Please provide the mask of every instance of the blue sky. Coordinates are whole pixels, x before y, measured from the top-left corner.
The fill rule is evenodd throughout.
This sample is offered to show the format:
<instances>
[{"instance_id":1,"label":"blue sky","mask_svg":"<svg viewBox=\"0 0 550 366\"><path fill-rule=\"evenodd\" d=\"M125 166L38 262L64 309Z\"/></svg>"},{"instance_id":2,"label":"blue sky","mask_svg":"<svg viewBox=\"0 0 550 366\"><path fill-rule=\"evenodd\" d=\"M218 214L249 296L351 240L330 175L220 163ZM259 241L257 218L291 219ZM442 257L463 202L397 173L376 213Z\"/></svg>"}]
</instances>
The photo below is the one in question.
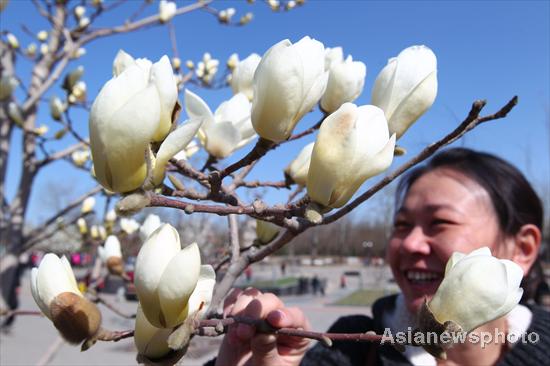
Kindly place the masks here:
<instances>
[{"instance_id":1,"label":"blue sky","mask_svg":"<svg viewBox=\"0 0 550 366\"><path fill-rule=\"evenodd\" d=\"M250 5L243 1L215 1L212 6L218 9L233 7L237 9L237 18L249 10L254 13L254 20L246 27L229 27L218 24L216 18L202 10L174 19L180 58L198 61L206 50L223 63L235 51L243 58L252 52L262 54L273 44L286 38L294 42L307 35L319 40L327 47L343 46L344 53L367 64L367 77L364 91L355 103L368 105L374 79L390 57L396 56L403 48L416 44L424 44L432 48L438 59L439 92L434 105L407 133L399 142L409 151L409 158L425 146L443 136L465 117L473 101L477 99L488 99L486 113L493 113L515 95L519 95L519 104L506 119L488 123L480 127L455 144L494 153L518 165L539 191L550 189L550 120L550 55L550 1L307 1L306 5L288 12L274 13L264 4ZM97 41L88 46L86 55L71 64L70 69L80 64L84 65L89 99L93 99L101 87L111 76L111 63L118 49L122 48L133 55L156 60L164 54L173 55L166 27L157 27L129 35L121 35ZM59 162L40 175L37 189L32 196L29 217L34 221L46 216L49 210L43 199L52 183L65 188L75 197L93 185L84 173L71 169L69 163ZM1 17L2 30L8 29L17 35L23 47L32 40L20 30L22 21L35 33L47 26L28 0L11 0ZM304 141L290 143L270 154L251 177L278 181L282 176L282 169L312 137ZM119 24L142 3L135 0L99 22L102 26ZM190 86L215 109L219 103L231 96L231 90L207 91ZM8 192L11 196L17 187L17 167L21 157L13 154L9 168ZM298 125L296 131L307 128L318 120L320 114L316 111L306 116ZM86 113L76 112L72 114L80 132L87 133ZM273 204L287 196L280 192L266 194L266 199ZM29 76L29 63L23 60L19 66L25 81ZM51 124L46 103L39 118L41 122ZM157 4L149 6L144 15L156 13ZM250 148L246 147L226 162L235 160ZM393 168L407 158L395 158ZM62 93L58 85L49 95ZM363 189L377 179L373 178L364 185ZM189 2L177 1L178 6Z\"/></svg>"}]
</instances>

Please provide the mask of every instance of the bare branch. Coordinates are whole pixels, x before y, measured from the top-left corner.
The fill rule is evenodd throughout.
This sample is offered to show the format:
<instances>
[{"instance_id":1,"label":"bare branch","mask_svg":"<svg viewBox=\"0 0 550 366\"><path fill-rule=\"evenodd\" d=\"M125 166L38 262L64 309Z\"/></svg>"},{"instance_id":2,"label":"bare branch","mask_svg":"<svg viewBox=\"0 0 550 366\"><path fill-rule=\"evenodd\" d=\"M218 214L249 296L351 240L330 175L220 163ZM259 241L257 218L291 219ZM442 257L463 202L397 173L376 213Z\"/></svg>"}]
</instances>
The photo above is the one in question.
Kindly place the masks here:
<instances>
[{"instance_id":1,"label":"bare branch","mask_svg":"<svg viewBox=\"0 0 550 366\"><path fill-rule=\"evenodd\" d=\"M228 216L228 221L230 238L231 250L231 261L237 261L239 257L240 253L239 233L237 216L232 214Z\"/></svg>"},{"instance_id":2,"label":"bare branch","mask_svg":"<svg viewBox=\"0 0 550 366\"><path fill-rule=\"evenodd\" d=\"M37 163L38 167L40 168L50 163L63 158L70 155L74 152L80 149L86 145L80 142L70 146L63 150L57 152L51 155L47 155L44 159L38 162Z\"/></svg>"}]
</instances>

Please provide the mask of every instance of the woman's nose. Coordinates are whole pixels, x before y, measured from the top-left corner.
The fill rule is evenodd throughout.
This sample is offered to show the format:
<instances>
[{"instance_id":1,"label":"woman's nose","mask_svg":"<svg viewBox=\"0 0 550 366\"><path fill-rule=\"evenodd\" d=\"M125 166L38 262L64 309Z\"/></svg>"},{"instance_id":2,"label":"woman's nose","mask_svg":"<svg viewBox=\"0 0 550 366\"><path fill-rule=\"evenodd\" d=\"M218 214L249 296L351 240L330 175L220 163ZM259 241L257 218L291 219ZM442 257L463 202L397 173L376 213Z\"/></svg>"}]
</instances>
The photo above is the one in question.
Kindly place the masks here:
<instances>
[{"instance_id":1,"label":"woman's nose","mask_svg":"<svg viewBox=\"0 0 550 366\"><path fill-rule=\"evenodd\" d=\"M401 250L408 253L412 253L428 255L430 252L430 246L428 242L428 239L423 230L421 226L414 226L409 232L402 240Z\"/></svg>"}]
</instances>

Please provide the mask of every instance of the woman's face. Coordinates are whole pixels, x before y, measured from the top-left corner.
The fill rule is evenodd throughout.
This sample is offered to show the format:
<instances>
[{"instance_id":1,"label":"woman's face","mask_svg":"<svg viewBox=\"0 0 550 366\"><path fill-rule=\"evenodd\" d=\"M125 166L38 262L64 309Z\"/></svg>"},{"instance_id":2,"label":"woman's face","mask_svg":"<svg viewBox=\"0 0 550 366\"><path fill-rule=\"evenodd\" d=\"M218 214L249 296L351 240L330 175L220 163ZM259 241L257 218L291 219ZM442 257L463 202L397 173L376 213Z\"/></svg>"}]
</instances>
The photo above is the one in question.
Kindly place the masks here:
<instances>
[{"instance_id":1,"label":"woman's face","mask_svg":"<svg viewBox=\"0 0 550 366\"><path fill-rule=\"evenodd\" d=\"M431 298L442 280L446 263L452 253L456 251L467 253L477 248L488 246L494 253L501 238L497 218L488 193L474 181L448 168L439 168L418 178L410 188L402 205L396 213L393 231L389 243L388 259L397 283L403 292L408 310L416 313L426 297Z\"/></svg>"}]
</instances>

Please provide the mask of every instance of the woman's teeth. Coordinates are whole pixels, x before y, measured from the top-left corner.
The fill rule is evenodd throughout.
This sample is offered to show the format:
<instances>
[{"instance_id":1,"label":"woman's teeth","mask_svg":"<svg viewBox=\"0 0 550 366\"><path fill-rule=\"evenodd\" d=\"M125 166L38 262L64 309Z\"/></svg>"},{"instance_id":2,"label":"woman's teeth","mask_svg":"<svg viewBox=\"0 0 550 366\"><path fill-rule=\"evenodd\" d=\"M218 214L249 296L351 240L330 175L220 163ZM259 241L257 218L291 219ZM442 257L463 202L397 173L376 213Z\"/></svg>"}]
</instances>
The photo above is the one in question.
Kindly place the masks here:
<instances>
[{"instance_id":1,"label":"woman's teeth","mask_svg":"<svg viewBox=\"0 0 550 366\"><path fill-rule=\"evenodd\" d=\"M440 274L435 272L415 271L406 271L406 278L411 281L416 282L424 282L433 281L441 279L441 275Z\"/></svg>"}]
</instances>

